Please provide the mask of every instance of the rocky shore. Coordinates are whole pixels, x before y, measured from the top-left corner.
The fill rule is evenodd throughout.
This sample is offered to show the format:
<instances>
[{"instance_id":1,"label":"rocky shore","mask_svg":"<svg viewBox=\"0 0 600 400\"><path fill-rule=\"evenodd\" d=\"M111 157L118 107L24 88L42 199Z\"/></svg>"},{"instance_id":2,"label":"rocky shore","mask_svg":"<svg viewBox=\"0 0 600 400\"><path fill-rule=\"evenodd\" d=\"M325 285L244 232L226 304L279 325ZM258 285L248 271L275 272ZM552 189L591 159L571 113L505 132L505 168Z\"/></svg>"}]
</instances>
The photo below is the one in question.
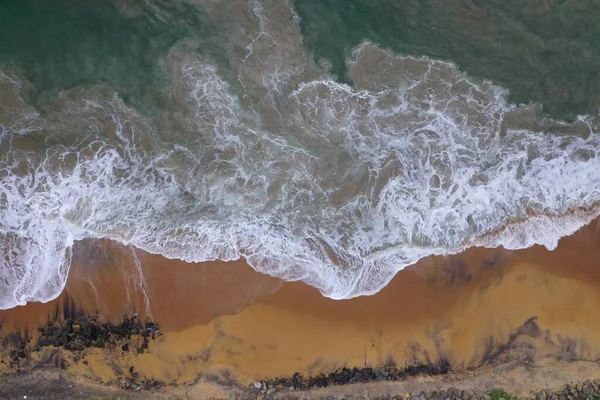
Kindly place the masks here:
<instances>
[{"instance_id":1,"label":"rocky shore","mask_svg":"<svg viewBox=\"0 0 600 400\"><path fill-rule=\"evenodd\" d=\"M152 322L147 322L142 325L134 315L132 318L125 317L122 323L115 325L108 323L99 323L96 318L68 319L63 323L48 322L46 326L38 328L40 336L33 350L48 346L60 347L72 351L81 351L88 347L103 348L115 348L121 342L130 340L134 335L143 337L141 346L135 349L140 354L148 348L149 338L154 339L160 332L156 324ZM122 347L122 351L129 351L129 344L125 343Z\"/></svg>"},{"instance_id":2,"label":"rocky shore","mask_svg":"<svg viewBox=\"0 0 600 400\"><path fill-rule=\"evenodd\" d=\"M32 339L26 331L24 335L12 334L4 340L3 347L11 349L7 352L8 360L3 359L1 363L7 363L12 372L19 373L35 366L31 361L32 353L40 353L44 348L62 349L72 354L75 360L87 366L86 350L90 348L113 350L123 354L131 352L142 354L148 349L150 341L156 339L161 333L156 323L152 322L141 323L136 316L125 317L121 323L115 324L99 321L96 317L70 318L60 322L56 321L50 321L45 325L38 328L38 334ZM153 379L144 379L132 368L117 382L121 388L137 391L154 389L164 386L164 383ZM64 370L68 367L63 357L53 357L54 363L50 365Z\"/></svg>"},{"instance_id":3,"label":"rocky shore","mask_svg":"<svg viewBox=\"0 0 600 400\"><path fill-rule=\"evenodd\" d=\"M502 389L478 390L471 391L458 389L451 387L446 390L440 390L422 391L418 393L410 393L406 395L400 395L391 393L377 396L351 395L327 395L320 397L304 393L289 393L296 391L290 386L287 390L279 384L274 386L265 382L257 382L245 399L282 399L297 400L307 398L326 400L450 400L523 400L527 399L536 400L600 400L600 379L578 382L569 383L555 390L549 388L538 391L531 391L530 395L523 397L512 394Z\"/></svg>"},{"instance_id":4,"label":"rocky shore","mask_svg":"<svg viewBox=\"0 0 600 400\"><path fill-rule=\"evenodd\" d=\"M417 383L422 389L407 393L404 390L410 387L415 388L413 378L413 386L407 385L405 381L390 383L378 382L360 383L330 387L326 390L314 387L300 391L292 391L279 386L273 387L260 381L261 388L252 387L244 389L231 385L227 386L198 382L178 387L143 387L144 391L111 385L100 385L96 382L82 380L74 375L56 368L34 369L26 374L11 374L0 381L0 398L38 400L59 399L63 400L78 399L124 399L187 400L191 399L262 400L280 399L295 400L305 399L310 400L537 400L600 400L600 379L574 382L552 389L533 391L526 395L518 395L502 389L461 389L460 385L465 383L457 380L457 388L446 386L445 378L438 377L431 381Z\"/></svg>"},{"instance_id":5,"label":"rocky shore","mask_svg":"<svg viewBox=\"0 0 600 400\"><path fill-rule=\"evenodd\" d=\"M490 383L481 384L481 389L472 385L461 385L460 378L448 359L439 359L434 362L400 368L391 357L380 367L344 368L314 376L304 376L298 372L291 376L265 379L241 386L232 376L225 380L215 376L200 376L193 382L181 385L148 377L132 366L120 372L118 380L105 381L102 386L109 390L119 390L129 398L184 398L222 398L218 396L181 396L173 394L181 391L188 393L195 386L209 381L228 394L225 399L275 399L364 400L369 399L392 400L517 400L521 399L544 400L600 400L600 379L576 381L563 386L532 391L525 397L521 389L518 396L510 392L510 385L502 389L490 389ZM119 357L131 356L136 357L152 350L152 341L162 335L157 324L153 322L143 322L134 316L125 318L118 324L100 322L98 318L70 318L61 322L51 321L38 328L37 335L31 337L27 333L4 338L4 348L10 348L3 361L11 366L11 372L4 377L6 381L24 379L34 371L38 371L35 354L52 353L69 354L69 357L55 356L50 363L46 362L42 366L68 374L68 363L73 362L88 365L89 350L101 349ZM6 392L0 392L13 399L11 390L5 385ZM540 383L531 380L532 388L540 388ZM72 398L68 392L56 398ZM422 382L417 387L413 382ZM526 369L531 366L520 366Z\"/></svg>"},{"instance_id":6,"label":"rocky shore","mask_svg":"<svg viewBox=\"0 0 600 400\"><path fill-rule=\"evenodd\" d=\"M550 388L530 392L528 396L518 396L502 389L469 389L449 387L431 382L431 390L406 391L406 383L436 378L440 382L449 381L443 377L453 375L449 361L441 360L431 363L398 368L390 357L383 367L343 368L332 372L306 377L297 372L290 377L281 377L257 381L247 386L241 386L233 379L226 381L218 379L212 381L229 393L228 399L277 399L364 400L368 399L391 400L518 400L522 399L543 400L600 400L600 379L573 382L558 388ZM162 334L154 322L143 323L135 317L124 317L120 324L101 323L95 318L68 319L62 323L50 322L38 329L38 336L32 340L27 334L23 337L12 336L5 344L12 345L8 360L13 369L12 378L23 376L33 366L28 362L32 353L42 352L44 348L62 350L74 355L78 361L87 366L86 349L91 348L103 349L121 354L142 354L149 349L150 342ZM117 381L105 382L106 387L112 390L121 390L134 396L144 391L143 398L161 398L179 385L146 377L131 366ZM51 368L58 371L67 369L60 356ZM383 394L380 388L371 395L370 388L380 384L388 384ZM207 377L199 377L192 385L205 381Z\"/></svg>"},{"instance_id":7,"label":"rocky shore","mask_svg":"<svg viewBox=\"0 0 600 400\"><path fill-rule=\"evenodd\" d=\"M250 389L261 394L271 394L278 390L299 391L323 388L333 385L341 385L379 381L397 381L417 376L424 375L434 376L449 373L450 364L444 362L442 365L422 365L410 366L403 369L399 369L395 367L390 367L377 369L369 367L361 368L343 368L337 371L327 374L322 374L315 377L304 377L298 373L294 374L291 378L278 378L256 382L250 385Z\"/></svg>"}]
</instances>

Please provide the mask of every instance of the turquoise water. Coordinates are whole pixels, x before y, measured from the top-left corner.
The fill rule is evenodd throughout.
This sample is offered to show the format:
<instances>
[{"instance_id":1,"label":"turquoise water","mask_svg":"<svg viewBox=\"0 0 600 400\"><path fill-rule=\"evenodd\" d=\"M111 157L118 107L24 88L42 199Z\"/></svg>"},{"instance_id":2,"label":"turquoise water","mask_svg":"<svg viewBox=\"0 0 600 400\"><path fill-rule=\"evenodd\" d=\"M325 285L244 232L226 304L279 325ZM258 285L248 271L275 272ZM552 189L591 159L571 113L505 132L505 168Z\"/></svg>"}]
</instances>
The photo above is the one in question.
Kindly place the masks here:
<instances>
[{"instance_id":1,"label":"turquoise water","mask_svg":"<svg viewBox=\"0 0 600 400\"><path fill-rule=\"evenodd\" d=\"M178 1L163 1L159 10L147 8L142 1L118 2L95 0L90 1L60 0L51 1L39 0L7 0L0 2L0 65L16 67L33 86L28 94L36 102L54 95L61 90L98 84L104 84L117 91L126 102L139 105L160 102L159 92L166 87L165 75L158 65L159 59L167 54L173 45L184 38L209 39L212 34L210 24L206 22L201 9Z\"/></svg>"},{"instance_id":2,"label":"turquoise water","mask_svg":"<svg viewBox=\"0 0 600 400\"><path fill-rule=\"evenodd\" d=\"M287 280L302 280L334 299L374 294L399 271L426 256L458 253L471 246L523 248L538 244L553 249L560 240L600 214L600 149L599 6L597 1L548 2L405 0L231 0L227 2L163 0L0 0L0 252L0 308L55 298L64 287L75 242L91 238L105 238L170 258L194 261L246 259L254 269ZM555 119L545 119L540 107Z\"/></svg>"},{"instance_id":3,"label":"turquoise water","mask_svg":"<svg viewBox=\"0 0 600 400\"><path fill-rule=\"evenodd\" d=\"M341 82L348 82L345 61L354 47L366 39L397 52L410 55L423 55L456 62L460 68L474 76L490 80L511 90L510 101L517 103L541 102L549 115L572 118L576 114L594 113L600 104L600 82L598 68L600 61L600 1L546 1L542 3L511 0L472 1L450 0L371 1L367 0L297 0L293 3L300 17L304 43L316 60L325 59L332 63L332 72ZM127 102L134 98L158 101L157 91L165 87L164 76L157 69L157 60L178 41L188 37L206 41L201 49L220 62L228 63L222 55L228 40L206 42L224 32L224 27L214 25L200 6L178 1L160 1L152 9L140 1L127 2L117 8L118 3L97 0L86 2L63 0L5 0L0 3L0 63L18 66L35 85L34 98L44 92L99 82L116 87Z\"/></svg>"},{"instance_id":4,"label":"turquoise water","mask_svg":"<svg viewBox=\"0 0 600 400\"><path fill-rule=\"evenodd\" d=\"M365 39L397 52L413 55L425 55L455 62L463 70L477 77L488 79L511 90L510 101L517 103L528 103L532 101L543 104L546 112L553 116L570 118L577 114L595 113L600 105L600 0L572 1L466 0L297 0L293 3L302 19L301 25L305 43L316 59L324 58L331 61L333 73L341 80L347 81L345 62L352 48Z\"/></svg>"}]
</instances>

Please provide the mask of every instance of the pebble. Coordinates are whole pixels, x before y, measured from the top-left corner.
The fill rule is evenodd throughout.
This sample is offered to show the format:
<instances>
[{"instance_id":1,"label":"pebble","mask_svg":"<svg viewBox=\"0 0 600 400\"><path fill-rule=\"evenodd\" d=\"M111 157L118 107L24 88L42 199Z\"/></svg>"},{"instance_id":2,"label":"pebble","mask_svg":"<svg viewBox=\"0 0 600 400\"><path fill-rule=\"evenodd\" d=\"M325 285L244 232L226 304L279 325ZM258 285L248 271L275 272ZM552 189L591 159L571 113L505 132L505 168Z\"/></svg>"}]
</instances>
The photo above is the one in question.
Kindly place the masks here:
<instances>
[{"instance_id":1,"label":"pebble","mask_svg":"<svg viewBox=\"0 0 600 400\"><path fill-rule=\"evenodd\" d=\"M261 389L262 385L260 382L256 382L254 383L253 384L254 388L259 389Z\"/></svg>"},{"instance_id":2,"label":"pebble","mask_svg":"<svg viewBox=\"0 0 600 400\"><path fill-rule=\"evenodd\" d=\"M272 387L270 388L266 391L266 394L269 395L275 392L276 390L277 389Z\"/></svg>"}]
</instances>

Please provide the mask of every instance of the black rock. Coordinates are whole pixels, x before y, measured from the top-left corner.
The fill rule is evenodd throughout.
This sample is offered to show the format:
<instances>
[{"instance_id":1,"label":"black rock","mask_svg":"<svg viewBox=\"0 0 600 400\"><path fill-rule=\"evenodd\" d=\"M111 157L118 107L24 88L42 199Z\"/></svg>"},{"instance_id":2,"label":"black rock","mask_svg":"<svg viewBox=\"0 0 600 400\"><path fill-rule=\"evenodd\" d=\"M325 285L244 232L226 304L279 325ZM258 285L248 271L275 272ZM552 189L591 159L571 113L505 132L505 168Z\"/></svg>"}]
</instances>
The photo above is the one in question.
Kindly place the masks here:
<instances>
[{"instance_id":1,"label":"black rock","mask_svg":"<svg viewBox=\"0 0 600 400\"><path fill-rule=\"evenodd\" d=\"M375 374L372 368L368 367L360 370L364 380L367 381L375 379Z\"/></svg>"},{"instance_id":2,"label":"black rock","mask_svg":"<svg viewBox=\"0 0 600 400\"><path fill-rule=\"evenodd\" d=\"M348 374L344 372L340 373L334 374L334 380L339 383L342 384L348 382L349 378L350 379Z\"/></svg>"},{"instance_id":3,"label":"black rock","mask_svg":"<svg viewBox=\"0 0 600 400\"><path fill-rule=\"evenodd\" d=\"M66 333L64 333L59 337L58 342L61 343L59 344L63 346L67 344L69 340L68 334Z\"/></svg>"},{"instance_id":4,"label":"black rock","mask_svg":"<svg viewBox=\"0 0 600 400\"><path fill-rule=\"evenodd\" d=\"M151 332L155 332L158 331L158 326L153 322L149 322L145 323L145 329Z\"/></svg>"}]
</instances>

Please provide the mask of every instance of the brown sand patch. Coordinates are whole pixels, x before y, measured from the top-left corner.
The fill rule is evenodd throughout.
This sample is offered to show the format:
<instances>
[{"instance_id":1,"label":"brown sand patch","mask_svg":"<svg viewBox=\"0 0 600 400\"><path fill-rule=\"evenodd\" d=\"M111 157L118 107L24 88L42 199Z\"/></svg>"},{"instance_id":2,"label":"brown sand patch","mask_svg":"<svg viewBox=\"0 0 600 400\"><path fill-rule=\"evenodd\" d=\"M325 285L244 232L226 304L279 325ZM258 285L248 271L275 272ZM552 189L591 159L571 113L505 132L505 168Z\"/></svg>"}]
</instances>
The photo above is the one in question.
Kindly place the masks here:
<instances>
[{"instance_id":1,"label":"brown sand patch","mask_svg":"<svg viewBox=\"0 0 600 400\"><path fill-rule=\"evenodd\" d=\"M59 298L49 303L30 303L23 307L0 311L0 318L5 336L16 329L34 334L38 326L50 319L67 318L79 313L98 314L113 322L119 322L124 315L138 314L142 320L149 319L159 321L163 329L178 329L208 322L218 315L235 313L254 300L277 290L283 284L280 280L255 272L242 261L228 263L219 261L203 263L188 263L178 260L170 260L106 240L90 241L77 242L73 251L73 261L66 288Z\"/></svg>"},{"instance_id":2,"label":"brown sand patch","mask_svg":"<svg viewBox=\"0 0 600 400\"><path fill-rule=\"evenodd\" d=\"M200 376L217 375L226 380L229 373L245 384L267 377L288 376L296 372L309 376L341 367L370 366L394 363L401 367L408 364L449 362L455 370L468 370L501 362L517 361L529 365L547 365L558 360L596 360L600 358L600 320L595 318L600 300L600 254L596 249L599 222L595 222L576 234L561 241L557 250L551 252L538 247L522 251L472 249L454 257L430 257L401 272L377 295L340 301L323 298L316 290L300 282L287 283L256 273L242 262L191 264L169 260L136 250L141 273L137 269L131 249L109 242L89 242L77 250L82 254L76 258L65 293L57 300L46 305L33 304L0 313L4 334L24 326L31 328L58 310L60 314L99 311L108 318L119 319L127 312L150 313L161 325L164 335L151 342L148 353L139 354L100 350L86 350L87 366L71 358L67 359L68 370L109 382L132 366L145 377L167 381L190 382Z\"/></svg>"}]
</instances>

